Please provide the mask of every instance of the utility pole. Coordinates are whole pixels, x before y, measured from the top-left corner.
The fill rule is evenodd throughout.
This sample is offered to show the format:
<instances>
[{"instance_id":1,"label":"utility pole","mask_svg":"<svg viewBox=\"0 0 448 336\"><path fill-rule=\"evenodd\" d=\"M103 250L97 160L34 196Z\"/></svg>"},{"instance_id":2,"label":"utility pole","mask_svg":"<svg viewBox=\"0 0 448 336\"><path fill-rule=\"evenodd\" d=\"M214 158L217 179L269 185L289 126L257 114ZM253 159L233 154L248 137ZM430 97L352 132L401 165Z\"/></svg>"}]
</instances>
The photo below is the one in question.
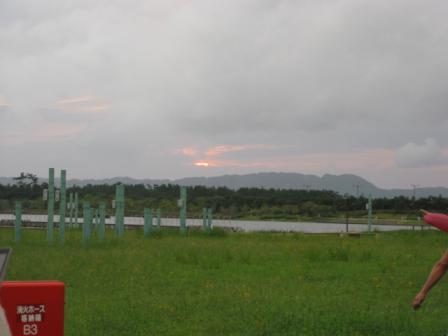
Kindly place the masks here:
<instances>
[{"instance_id":1,"label":"utility pole","mask_svg":"<svg viewBox=\"0 0 448 336\"><path fill-rule=\"evenodd\" d=\"M417 188L421 185L417 184L411 184L411 186L413 189L413 197L412 195L413 200L415 200L416 192L416 188Z\"/></svg>"},{"instance_id":2,"label":"utility pole","mask_svg":"<svg viewBox=\"0 0 448 336\"><path fill-rule=\"evenodd\" d=\"M356 189L356 197L358 198L359 197L359 193L360 185L359 184L355 184L354 186Z\"/></svg>"}]
</instances>

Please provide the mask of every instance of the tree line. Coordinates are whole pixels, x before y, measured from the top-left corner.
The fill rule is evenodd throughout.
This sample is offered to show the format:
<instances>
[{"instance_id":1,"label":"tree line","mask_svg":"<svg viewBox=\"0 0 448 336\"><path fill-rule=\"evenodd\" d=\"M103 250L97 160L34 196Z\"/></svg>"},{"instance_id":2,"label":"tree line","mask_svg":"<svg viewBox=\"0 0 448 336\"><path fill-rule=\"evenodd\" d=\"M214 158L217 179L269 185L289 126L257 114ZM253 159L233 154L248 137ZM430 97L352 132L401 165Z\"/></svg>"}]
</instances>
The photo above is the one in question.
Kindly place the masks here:
<instances>
[{"instance_id":1,"label":"tree line","mask_svg":"<svg viewBox=\"0 0 448 336\"><path fill-rule=\"evenodd\" d=\"M193 215L199 215L204 207L212 208L216 216L238 218L250 217L265 218L293 218L296 216L321 217L341 215L341 213L364 214L368 200L365 196L356 197L349 195L341 195L333 191L323 190L270 189L258 188L242 188L235 190L224 187L213 187L196 186L187 188L188 202L188 212ZM166 214L176 215L178 210L177 203L181 187L172 184L152 185L137 184L125 186L126 210L126 215L142 215L144 207L159 208ZM13 210L15 201L19 200L23 202L23 208L28 211L35 212L45 212L47 204L43 199L43 191L49 186L45 183L39 184L37 180L26 176L14 184L0 185L0 211L5 212ZM391 198L375 198L373 204L375 211L381 211L397 213L415 213L421 208L433 211L445 212L448 208L448 199L441 196L415 199L402 196ZM75 186L67 188L67 202L69 193L78 193L81 207L83 202L88 202L93 206L97 206L101 202L105 202L111 214L111 202L115 195L115 185L87 185L85 186Z\"/></svg>"}]
</instances>

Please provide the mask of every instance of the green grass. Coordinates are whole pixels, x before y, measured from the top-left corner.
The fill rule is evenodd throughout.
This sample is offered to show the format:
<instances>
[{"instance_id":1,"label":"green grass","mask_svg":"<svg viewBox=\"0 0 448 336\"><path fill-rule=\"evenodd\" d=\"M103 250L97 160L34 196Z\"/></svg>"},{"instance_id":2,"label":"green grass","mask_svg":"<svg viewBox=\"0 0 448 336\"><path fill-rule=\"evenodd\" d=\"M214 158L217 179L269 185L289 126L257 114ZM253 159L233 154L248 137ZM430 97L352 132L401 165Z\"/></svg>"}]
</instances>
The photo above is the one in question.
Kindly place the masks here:
<instances>
[{"instance_id":1,"label":"green grass","mask_svg":"<svg viewBox=\"0 0 448 336\"><path fill-rule=\"evenodd\" d=\"M64 281L66 285L66 335L87 336L114 335L383 335L446 335L448 331L448 283L444 280L431 292L422 309L417 312L412 311L410 303L424 281L431 267L447 247L448 236L439 232L411 232L391 233L358 238L327 235L256 233L247 234L216 231L209 236L196 231L182 237L174 230L161 231L150 238L144 238L141 231L128 231L123 239L116 239L110 231L104 243L92 242L89 247L81 244L79 231L68 231L66 244L49 246L45 242L45 231L25 230L20 246L12 243L13 231L3 228L0 232L0 246L12 246L14 250L8 272L8 280L36 280L51 279Z\"/></svg>"}]
</instances>

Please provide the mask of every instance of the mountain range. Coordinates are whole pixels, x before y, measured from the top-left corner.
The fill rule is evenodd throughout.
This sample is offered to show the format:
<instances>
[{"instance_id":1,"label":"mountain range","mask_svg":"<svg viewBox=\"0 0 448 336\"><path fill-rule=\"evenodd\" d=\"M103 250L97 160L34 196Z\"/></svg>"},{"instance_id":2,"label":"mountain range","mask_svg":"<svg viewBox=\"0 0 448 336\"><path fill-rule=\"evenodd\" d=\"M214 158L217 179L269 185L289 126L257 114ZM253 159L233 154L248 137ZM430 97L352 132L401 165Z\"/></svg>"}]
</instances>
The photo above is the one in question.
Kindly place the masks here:
<instances>
[{"instance_id":1,"label":"mountain range","mask_svg":"<svg viewBox=\"0 0 448 336\"><path fill-rule=\"evenodd\" d=\"M376 186L372 183L358 176L350 174L336 175L326 174L322 176L293 173L268 172L264 173L260 173L241 175L225 175L213 177L193 177L170 180L168 179L136 179L128 177L118 177L103 179L69 179L66 186L82 186L90 184L94 185L101 184L114 184L120 182L124 184L143 184L148 185L175 184L185 186L227 187L233 189L256 187L263 188L286 189L325 190L331 190L343 195L346 194L357 196L363 195L366 196L391 198L396 196L417 197L439 196L448 197L448 188L444 187L424 187L413 189L383 189ZM13 184L15 181L10 177L0 177L0 185ZM39 178L39 182L46 182L47 178Z\"/></svg>"}]
</instances>

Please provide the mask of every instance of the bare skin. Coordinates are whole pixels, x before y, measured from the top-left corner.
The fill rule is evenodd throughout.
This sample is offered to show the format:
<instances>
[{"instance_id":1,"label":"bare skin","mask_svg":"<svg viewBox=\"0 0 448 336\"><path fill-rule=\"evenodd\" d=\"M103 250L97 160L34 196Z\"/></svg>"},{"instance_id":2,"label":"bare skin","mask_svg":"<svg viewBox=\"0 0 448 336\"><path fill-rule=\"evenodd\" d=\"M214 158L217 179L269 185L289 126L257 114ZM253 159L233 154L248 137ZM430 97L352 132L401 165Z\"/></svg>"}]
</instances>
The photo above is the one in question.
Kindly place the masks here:
<instances>
[{"instance_id":1,"label":"bare skin","mask_svg":"<svg viewBox=\"0 0 448 336\"><path fill-rule=\"evenodd\" d=\"M9 336L11 335L6 316L3 310L0 305L0 335Z\"/></svg>"},{"instance_id":2,"label":"bare skin","mask_svg":"<svg viewBox=\"0 0 448 336\"><path fill-rule=\"evenodd\" d=\"M428 293L435 284L441 279L448 269L448 249L439 261L435 264L430 273L425 283L420 291L415 297L412 303L412 307L416 310L420 308Z\"/></svg>"}]
</instances>

